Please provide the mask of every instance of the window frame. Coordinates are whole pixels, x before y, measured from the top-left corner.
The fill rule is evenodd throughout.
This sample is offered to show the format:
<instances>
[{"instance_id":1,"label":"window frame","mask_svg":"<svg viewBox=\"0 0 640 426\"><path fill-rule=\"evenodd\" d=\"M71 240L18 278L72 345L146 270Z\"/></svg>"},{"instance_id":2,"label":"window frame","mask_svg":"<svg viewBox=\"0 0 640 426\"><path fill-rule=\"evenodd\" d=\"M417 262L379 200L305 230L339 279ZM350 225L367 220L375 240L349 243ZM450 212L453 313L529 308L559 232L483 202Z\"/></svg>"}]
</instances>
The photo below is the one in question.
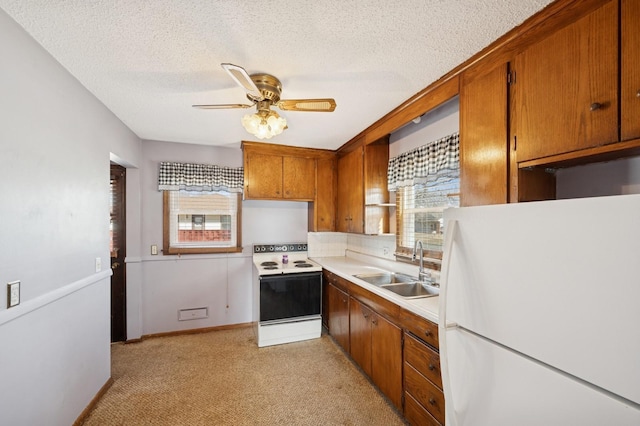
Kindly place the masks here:
<instances>
[{"instance_id":1,"label":"window frame","mask_svg":"<svg viewBox=\"0 0 640 426\"><path fill-rule=\"evenodd\" d=\"M175 247L170 245L170 195L168 190L163 190L163 255L201 254L224 253L238 253L242 252L242 236L241 232L242 214L242 193L235 193L237 197L236 228L236 246L224 247Z\"/></svg>"},{"instance_id":2,"label":"window frame","mask_svg":"<svg viewBox=\"0 0 640 426\"><path fill-rule=\"evenodd\" d=\"M418 256L414 261L413 258L413 247L408 247L401 245L403 237L402 231L405 229L404 216L403 196L400 194L404 192L402 188L398 188L396 192L396 244L395 257L402 259L409 259L410 262L417 264L420 260ZM425 249L423 252L423 262L426 268L440 271L443 254L443 250L429 250ZM459 186L458 191L447 194L447 197L454 196L459 196ZM446 209L448 207L443 205L442 210ZM411 225L415 227L415 222ZM460 178L458 174L458 183ZM415 187L413 191L415 192Z\"/></svg>"}]
</instances>

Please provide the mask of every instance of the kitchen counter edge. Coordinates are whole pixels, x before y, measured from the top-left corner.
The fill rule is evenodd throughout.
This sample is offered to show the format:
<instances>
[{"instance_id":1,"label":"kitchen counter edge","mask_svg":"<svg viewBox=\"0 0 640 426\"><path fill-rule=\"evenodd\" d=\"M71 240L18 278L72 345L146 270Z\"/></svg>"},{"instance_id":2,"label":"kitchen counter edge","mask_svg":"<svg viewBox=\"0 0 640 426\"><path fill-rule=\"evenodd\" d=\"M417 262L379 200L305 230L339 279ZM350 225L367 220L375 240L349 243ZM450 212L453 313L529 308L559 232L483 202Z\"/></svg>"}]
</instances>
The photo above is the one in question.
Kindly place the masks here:
<instances>
[{"instance_id":1,"label":"kitchen counter edge","mask_svg":"<svg viewBox=\"0 0 640 426\"><path fill-rule=\"evenodd\" d=\"M417 276L417 267L384 259L375 258L365 255L355 255L349 256L314 257L310 258L325 269L363 288L390 301L411 312L437 324L439 317L439 296L414 299L406 299L389 291L380 288L355 277L354 275L378 271L397 272L402 272Z\"/></svg>"}]
</instances>

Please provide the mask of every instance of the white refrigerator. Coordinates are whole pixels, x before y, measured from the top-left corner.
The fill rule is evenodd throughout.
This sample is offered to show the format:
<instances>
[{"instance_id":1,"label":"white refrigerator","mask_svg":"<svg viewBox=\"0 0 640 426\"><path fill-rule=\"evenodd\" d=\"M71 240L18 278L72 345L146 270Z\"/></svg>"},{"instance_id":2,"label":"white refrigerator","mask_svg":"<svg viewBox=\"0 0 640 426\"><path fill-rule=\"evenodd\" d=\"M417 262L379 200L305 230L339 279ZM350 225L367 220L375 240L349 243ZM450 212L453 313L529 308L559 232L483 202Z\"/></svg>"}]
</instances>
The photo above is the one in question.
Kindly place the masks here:
<instances>
[{"instance_id":1,"label":"white refrigerator","mask_svg":"<svg viewBox=\"0 0 640 426\"><path fill-rule=\"evenodd\" d=\"M445 211L445 242L441 279L439 336L447 426L474 425L537 425L640 425L640 194L451 209Z\"/></svg>"}]
</instances>

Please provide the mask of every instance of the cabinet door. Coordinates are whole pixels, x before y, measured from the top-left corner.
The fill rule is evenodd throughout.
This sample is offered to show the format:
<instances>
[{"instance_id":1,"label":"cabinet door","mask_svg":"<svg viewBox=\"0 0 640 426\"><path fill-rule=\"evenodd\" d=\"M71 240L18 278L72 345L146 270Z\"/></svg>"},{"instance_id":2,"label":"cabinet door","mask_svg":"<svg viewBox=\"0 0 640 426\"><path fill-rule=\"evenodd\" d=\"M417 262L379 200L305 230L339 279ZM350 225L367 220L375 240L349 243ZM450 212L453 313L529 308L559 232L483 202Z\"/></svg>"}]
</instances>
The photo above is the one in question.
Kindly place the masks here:
<instances>
[{"instance_id":1,"label":"cabinet door","mask_svg":"<svg viewBox=\"0 0 640 426\"><path fill-rule=\"evenodd\" d=\"M360 147L355 150L338 159L338 187L337 202L338 206L337 211L337 231L342 232L363 233L364 229L363 217L364 205L364 192L363 177L364 172L363 149L364 148Z\"/></svg>"},{"instance_id":2,"label":"cabinet door","mask_svg":"<svg viewBox=\"0 0 640 426\"><path fill-rule=\"evenodd\" d=\"M318 159L316 167L316 197L312 206L310 206L309 215L309 230L312 232L332 232L336 230L335 224L336 208L336 158Z\"/></svg>"},{"instance_id":3,"label":"cabinet door","mask_svg":"<svg viewBox=\"0 0 640 426\"><path fill-rule=\"evenodd\" d=\"M518 162L530 160L616 142L618 138L618 84L618 1L612 1L532 46L516 57L515 66L514 104Z\"/></svg>"},{"instance_id":4,"label":"cabinet door","mask_svg":"<svg viewBox=\"0 0 640 426\"><path fill-rule=\"evenodd\" d=\"M328 289L329 309L329 316L328 320L330 333L338 344L349 353L349 296L344 292L332 285L329 285Z\"/></svg>"},{"instance_id":5,"label":"cabinet door","mask_svg":"<svg viewBox=\"0 0 640 426\"><path fill-rule=\"evenodd\" d=\"M249 153L247 155L245 175L245 199L267 199L282 198L283 156Z\"/></svg>"},{"instance_id":6,"label":"cabinet door","mask_svg":"<svg viewBox=\"0 0 640 426\"><path fill-rule=\"evenodd\" d=\"M371 328L371 321L372 311L355 299L351 297L350 306L350 353L352 358L362 369L369 377L372 377L372 351Z\"/></svg>"},{"instance_id":7,"label":"cabinet door","mask_svg":"<svg viewBox=\"0 0 640 426\"><path fill-rule=\"evenodd\" d=\"M283 174L282 185L284 189L283 194L283 198L287 199L306 200L312 201L315 196L315 182L316 160L312 158L292 157L285 156L282 161L283 167Z\"/></svg>"},{"instance_id":8,"label":"cabinet door","mask_svg":"<svg viewBox=\"0 0 640 426\"><path fill-rule=\"evenodd\" d=\"M508 195L508 170L507 99L507 64L503 64L484 75L467 82L464 77L460 93L460 206L468 206L506 203Z\"/></svg>"},{"instance_id":9,"label":"cabinet door","mask_svg":"<svg viewBox=\"0 0 640 426\"><path fill-rule=\"evenodd\" d=\"M621 140L628 140L640 138L640 31L639 27L640 17L640 2L636 0L622 0L621 5L622 26L621 31L622 42L621 61L622 66L621 73Z\"/></svg>"},{"instance_id":10,"label":"cabinet door","mask_svg":"<svg viewBox=\"0 0 640 426\"><path fill-rule=\"evenodd\" d=\"M443 392L410 365L406 363L405 368L405 390L436 419L442 424L445 422L445 404Z\"/></svg>"},{"instance_id":11,"label":"cabinet door","mask_svg":"<svg viewBox=\"0 0 640 426\"><path fill-rule=\"evenodd\" d=\"M402 332L400 328L379 315L373 314L371 321L371 345L372 355L371 359L372 367L372 378L374 382L378 387L391 401L400 411L402 409Z\"/></svg>"},{"instance_id":12,"label":"cabinet door","mask_svg":"<svg viewBox=\"0 0 640 426\"><path fill-rule=\"evenodd\" d=\"M365 226L364 233L369 234L380 234L389 232L389 211L388 207L371 206L371 204L379 204L388 203L389 199L387 173L389 158L389 152L388 137L387 137L378 142L365 146L364 151L364 188L365 208L364 212Z\"/></svg>"}]
</instances>

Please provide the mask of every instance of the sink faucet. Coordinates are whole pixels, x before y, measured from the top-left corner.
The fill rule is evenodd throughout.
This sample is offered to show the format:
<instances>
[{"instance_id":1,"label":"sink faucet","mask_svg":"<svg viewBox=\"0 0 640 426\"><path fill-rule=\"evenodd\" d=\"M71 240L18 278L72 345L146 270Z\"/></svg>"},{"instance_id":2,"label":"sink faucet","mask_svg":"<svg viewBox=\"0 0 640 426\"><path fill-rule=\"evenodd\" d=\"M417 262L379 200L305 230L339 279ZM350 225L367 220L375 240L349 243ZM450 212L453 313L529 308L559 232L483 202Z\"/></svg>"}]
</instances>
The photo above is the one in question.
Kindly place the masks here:
<instances>
[{"instance_id":1,"label":"sink faucet","mask_svg":"<svg viewBox=\"0 0 640 426\"><path fill-rule=\"evenodd\" d=\"M412 260L416 260L417 249L418 245L420 249L419 254L420 258L419 259L419 269L418 280L422 282L431 282L431 273L424 270L423 251L423 244L421 240L416 240L414 246Z\"/></svg>"}]
</instances>

